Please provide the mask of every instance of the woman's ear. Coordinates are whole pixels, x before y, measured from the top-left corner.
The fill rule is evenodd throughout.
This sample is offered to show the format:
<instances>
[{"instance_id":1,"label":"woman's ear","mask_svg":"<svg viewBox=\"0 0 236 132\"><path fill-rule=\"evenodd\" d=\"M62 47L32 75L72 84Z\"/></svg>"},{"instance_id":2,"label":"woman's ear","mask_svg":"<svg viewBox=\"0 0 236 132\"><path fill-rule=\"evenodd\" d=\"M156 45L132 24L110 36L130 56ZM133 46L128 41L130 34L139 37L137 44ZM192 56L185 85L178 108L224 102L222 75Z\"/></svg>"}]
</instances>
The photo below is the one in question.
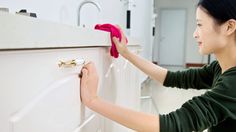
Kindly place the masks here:
<instances>
[{"instance_id":1,"label":"woman's ear","mask_svg":"<svg viewBox=\"0 0 236 132\"><path fill-rule=\"evenodd\" d=\"M226 35L231 35L235 33L236 31L236 20L232 19L228 20L225 24L226 24L225 27L226 25L226 29L225 32L226 30Z\"/></svg>"}]
</instances>

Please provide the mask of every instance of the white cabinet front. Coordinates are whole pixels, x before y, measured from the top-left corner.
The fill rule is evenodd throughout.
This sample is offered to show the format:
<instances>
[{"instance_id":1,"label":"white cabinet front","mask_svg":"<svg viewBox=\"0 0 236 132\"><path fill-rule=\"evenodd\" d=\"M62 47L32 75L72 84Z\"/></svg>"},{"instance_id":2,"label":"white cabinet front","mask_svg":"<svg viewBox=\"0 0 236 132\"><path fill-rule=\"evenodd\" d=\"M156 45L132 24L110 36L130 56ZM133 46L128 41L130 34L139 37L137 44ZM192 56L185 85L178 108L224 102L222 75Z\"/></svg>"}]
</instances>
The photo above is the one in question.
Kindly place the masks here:
<instances>
[{"instance_id":1,"label":"white cabinet front","mask_svg":"<svg viewBox=\"0 0 236 132\"><path fill-rule=\"evenodd\" d=\"M61 132L73 132L74 128L79 125L81 121L81 117L80 112L81 106L79 94L79 81L77 75L71 75L55 82L45 89L31 100L29 100L25 106L20 109L14 114L10 117L11 128L13 132L54 132L52 131Z\"/></svg>"},{"instance_id":2,"label":"white cabinet front","mask_svg":"<svg viewBox=\"0 0 236 132\"><path fill-rule=\"evenodd\" d=\"M63 61L70 60L78 58L82 58L87 61L93 61L98 69L98 73L101 73L102 65L102 48L82 48L80 49L63 49L41 50L15 51L0 51L0 58L1 63L0 74L1 72L0 81L0 103L1 107L0 112L0 131L3 132L80 132L93 132L87 126L92 126L91 123L96 125L95 131L102 131L102 127L100 117L98 117L90 110L80 103L80 82L78 74L83 66L77 66L68 68L58 67L58 63L62 60ZM89 120L92 116L94 119Z\"/></svg>"}]
</instances>

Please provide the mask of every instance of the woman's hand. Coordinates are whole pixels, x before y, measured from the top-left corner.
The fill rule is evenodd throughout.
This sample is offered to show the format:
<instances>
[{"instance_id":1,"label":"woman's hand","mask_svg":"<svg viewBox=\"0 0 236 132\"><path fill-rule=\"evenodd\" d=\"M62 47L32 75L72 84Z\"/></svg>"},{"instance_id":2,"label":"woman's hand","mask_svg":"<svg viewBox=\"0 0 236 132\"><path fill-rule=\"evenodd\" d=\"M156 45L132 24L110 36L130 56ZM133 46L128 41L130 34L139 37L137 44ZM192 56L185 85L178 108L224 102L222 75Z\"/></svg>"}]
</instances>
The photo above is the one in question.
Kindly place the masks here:
<instances>
[{"instance_id":1,"label":"woman's hand","mask_svg":"<svg viewBox=\"0 0 236 132\"><path fill-rule=\"evenodd\" d=\"M80 82L80 94L82 103L89 107L96 98L97 100L97 91L99 79L94 63L90 62L84 66L81 71L82 75Z\"/></svg>"},{"instance_id":2,"label":"woman's hand","mask_svg":"<svg viewBox=\"0 0 236 132\"><path fill-rule=\"evenodd\" d=\"M117 25L117 28L119 28L121 32L121 35L122 37L120 42L119 39L115 37L112 38L114 43L115 43L117 51L118 51L123 57L125 53L126 54L128 51L128 49L126 45L126 38L121 28Z\"/></svg>"}]
</instances>

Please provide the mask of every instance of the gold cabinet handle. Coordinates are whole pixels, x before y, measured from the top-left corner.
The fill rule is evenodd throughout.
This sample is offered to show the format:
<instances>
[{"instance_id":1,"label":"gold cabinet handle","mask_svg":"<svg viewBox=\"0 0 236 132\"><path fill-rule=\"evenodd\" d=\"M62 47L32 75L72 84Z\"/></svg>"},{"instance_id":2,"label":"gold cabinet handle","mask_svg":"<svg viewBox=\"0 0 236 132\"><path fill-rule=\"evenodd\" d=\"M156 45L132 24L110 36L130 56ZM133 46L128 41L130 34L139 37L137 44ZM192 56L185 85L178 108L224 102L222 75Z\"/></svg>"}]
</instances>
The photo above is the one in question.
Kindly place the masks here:
<instances>
[{"instance_id":1,"label":"gold cabinet handle","mask_svg":"<svg viewBox=\"0 0 236 132\"><path fill-rule=\"evenodd\" d=\"M58 65L61 69L61 67L67 68L71 68L77 66L79 66L85 64L85 60L80 58L75 59L66 61L60 61L58 64Z\"/></svg>"}]
</instances>

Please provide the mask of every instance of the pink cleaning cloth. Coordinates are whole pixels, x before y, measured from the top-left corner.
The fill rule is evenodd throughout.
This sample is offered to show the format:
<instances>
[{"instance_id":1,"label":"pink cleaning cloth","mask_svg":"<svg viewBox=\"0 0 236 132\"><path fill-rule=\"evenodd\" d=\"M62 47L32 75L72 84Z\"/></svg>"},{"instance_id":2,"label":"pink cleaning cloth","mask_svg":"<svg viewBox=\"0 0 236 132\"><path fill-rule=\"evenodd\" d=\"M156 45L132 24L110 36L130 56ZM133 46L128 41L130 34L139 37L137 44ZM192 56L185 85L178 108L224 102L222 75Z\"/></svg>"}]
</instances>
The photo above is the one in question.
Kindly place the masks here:
<instances>
[{"instance_id":1,"label":"pink cleaning cloth","mask_svg":"<svg viewBox=\"0 0 236 132\"><path fill-rule=\"evenodd\" d=\"M119 54L116 48L115 44L112 39L113 37L117 37L119 40L120 42L122 38L122 35L120 29L115 26L111 24L97 24L95 27L96 30L100 30L110 32L110 34L112 45L110 51L110 55L114 57L114 58L118 58L119 56ZM128 42L127 37L126 39L126 45Z\"/></svg>"}]
</instances>

